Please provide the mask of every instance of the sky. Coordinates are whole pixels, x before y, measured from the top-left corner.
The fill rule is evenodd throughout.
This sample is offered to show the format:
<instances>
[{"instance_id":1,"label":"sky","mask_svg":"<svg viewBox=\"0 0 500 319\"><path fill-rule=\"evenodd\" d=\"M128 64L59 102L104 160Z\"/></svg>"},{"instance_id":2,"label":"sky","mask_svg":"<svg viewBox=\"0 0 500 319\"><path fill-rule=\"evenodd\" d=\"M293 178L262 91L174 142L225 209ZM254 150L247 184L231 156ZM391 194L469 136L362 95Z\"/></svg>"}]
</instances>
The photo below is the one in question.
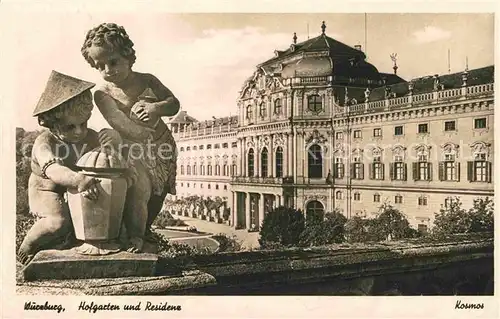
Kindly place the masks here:
<instances>
[{"instance_id":1,"label":"sky","mask_svg":"<svg viewBox=\"0 0 500 319\"><path fill-rule=\"evenodd\" d=\"M406 79L428 75L448 73L448 49L450 53L451 72L463 72L467 56L469 69L492 65L494 61L494 18L492 14L431 14L425 13L387 14L367 13L365 42L365 15L361 13L351 14L338 13L332 14L218 13L208 14L196 13L184 14L140 12L130 13L90 12L25 12L10 21L6 35L9 45L4 47L8 54L9 79L12 89L7 92L7 100L14 104L16 126L37 130L38 124L31 114L44 88L50 72L54 70L95 83L101 83L100 75L82 57L80 51L87 31L103 22L114 22L124 27L134 43L137 59L133 70L155 74L181 101L181 108L199 120L237 114L236 100L244 82L256 69L256 65L274 56L274 50L285 50L292 42L293 32L297 33L298 43L321 34L321 21L326 22L326 34L348 45L360 44L367 55L367 60L376 66L380 72L392 72L391 53L398 53L398 75ZM96 107L88 125L94 128L108 127Z\"/></svg>"}]
</instances>

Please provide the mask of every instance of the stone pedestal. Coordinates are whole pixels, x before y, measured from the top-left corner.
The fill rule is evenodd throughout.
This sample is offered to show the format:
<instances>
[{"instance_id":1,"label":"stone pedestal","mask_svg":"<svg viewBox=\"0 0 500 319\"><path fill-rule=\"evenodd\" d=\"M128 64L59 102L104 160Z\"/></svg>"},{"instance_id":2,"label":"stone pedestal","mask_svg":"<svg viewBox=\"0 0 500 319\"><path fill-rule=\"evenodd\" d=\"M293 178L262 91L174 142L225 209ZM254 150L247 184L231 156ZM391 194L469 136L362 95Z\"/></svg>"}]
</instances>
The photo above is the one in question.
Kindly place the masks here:
<instances>
[{"instance_id":1,"label":"stone pedestal","mask_svg":"<svg viewBox=\"0 0 500 319\"><path fill-rule=\"evenodd\" d=\"M23 270L25 280L30 281L44 279L71 279L94 278L107 278L147 276L153 276L155 275L158 258L157 254L145 253L129 253L123 251L115 254L98 256L91 256L79 254L72 249L67 250L47 250L39 252L29 264Z\"/></svg>"}]
</instances>

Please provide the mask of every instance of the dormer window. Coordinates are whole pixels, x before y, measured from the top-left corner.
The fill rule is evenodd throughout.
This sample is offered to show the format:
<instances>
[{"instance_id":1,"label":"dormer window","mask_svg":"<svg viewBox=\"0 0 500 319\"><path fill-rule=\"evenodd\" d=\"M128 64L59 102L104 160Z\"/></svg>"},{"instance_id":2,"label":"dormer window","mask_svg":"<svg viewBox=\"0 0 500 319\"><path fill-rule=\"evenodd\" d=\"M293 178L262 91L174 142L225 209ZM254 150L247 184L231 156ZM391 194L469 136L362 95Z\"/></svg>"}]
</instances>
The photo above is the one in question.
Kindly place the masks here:
<instances>
[{"instance_id":1,"label":"dormer window","mask_svg":"<svg viewBox=\"0 0 500 319\"><path fill-rule=\"evenodd\" d=\"M295 51L295 46L293 43L290 47L290 51L293 52Z\"/></svg>"},{"instance_id":2,"label":"dormer window","mask_svg":"<svg viewBox=\"0 0 500 319\"><path fill-rule=\"evenodd\" d=\"M316 94L314 95L310 95L308 98L308 109L313 112L321 112L323 108L322 105L322 97Z\"/></svg>"}]
</instances>

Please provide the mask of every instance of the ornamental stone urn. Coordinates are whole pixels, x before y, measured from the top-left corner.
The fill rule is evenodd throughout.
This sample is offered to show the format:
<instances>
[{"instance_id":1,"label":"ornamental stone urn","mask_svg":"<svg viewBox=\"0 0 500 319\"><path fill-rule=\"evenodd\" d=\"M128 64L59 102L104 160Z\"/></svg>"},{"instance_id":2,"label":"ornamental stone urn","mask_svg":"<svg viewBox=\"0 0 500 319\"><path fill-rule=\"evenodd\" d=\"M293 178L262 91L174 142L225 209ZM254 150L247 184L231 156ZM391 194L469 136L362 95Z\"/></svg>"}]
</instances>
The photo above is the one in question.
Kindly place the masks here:
<instances>
[{"instance_id":1,"label":"ornamental stone urn","mask_svg":"<svg viewBox=\"0 0 500 319\"><path fill-rule=\"evenodd\" d=\"M97 200L91 200L74 190L68 190L68 203L76 237L85 243L75 249L78 253L90 255L103 255L120 251L119 238L127 189L127 181L125 177L127 169L126 161L109 149L96 148L82 156L77 164L77 169L82 173L100 180L98 185L99 193Z\"/></svg>"}]
</instances>

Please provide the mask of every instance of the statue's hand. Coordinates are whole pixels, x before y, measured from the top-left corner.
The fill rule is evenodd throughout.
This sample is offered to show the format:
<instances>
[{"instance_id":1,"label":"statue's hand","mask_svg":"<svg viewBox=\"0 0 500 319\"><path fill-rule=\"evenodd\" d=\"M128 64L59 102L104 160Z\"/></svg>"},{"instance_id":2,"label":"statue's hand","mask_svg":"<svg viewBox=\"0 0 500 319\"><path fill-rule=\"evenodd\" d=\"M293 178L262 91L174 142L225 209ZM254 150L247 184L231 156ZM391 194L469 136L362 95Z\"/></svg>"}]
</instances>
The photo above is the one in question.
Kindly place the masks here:
<instances>
[{"instance_id":1,"label":"statue's hand","mask_svg":"<svg viewBox=\"0 0 500 319\"><path fill-rule=\"evenodd\" d=\"M78 184L77 188L79 193L82 193L83 196L91 200L97 200L99 196L99 192L98 185L101 181L95 178L86 176L80 173L82 177L83 176Z\"/></svg>"},{"instance_id":2,"label":"statue's hand","mask_svg":"<svg viewBox=\"0 0 500 319\"><path fill-rule=\"evenodd\" d=\"M105 145L109 145L116 146L120 145L123 141L120 135L117 131L110 129L102 129L98 134L98 139L100 144L104 146Z\"/></svg>"}]
</instances>

